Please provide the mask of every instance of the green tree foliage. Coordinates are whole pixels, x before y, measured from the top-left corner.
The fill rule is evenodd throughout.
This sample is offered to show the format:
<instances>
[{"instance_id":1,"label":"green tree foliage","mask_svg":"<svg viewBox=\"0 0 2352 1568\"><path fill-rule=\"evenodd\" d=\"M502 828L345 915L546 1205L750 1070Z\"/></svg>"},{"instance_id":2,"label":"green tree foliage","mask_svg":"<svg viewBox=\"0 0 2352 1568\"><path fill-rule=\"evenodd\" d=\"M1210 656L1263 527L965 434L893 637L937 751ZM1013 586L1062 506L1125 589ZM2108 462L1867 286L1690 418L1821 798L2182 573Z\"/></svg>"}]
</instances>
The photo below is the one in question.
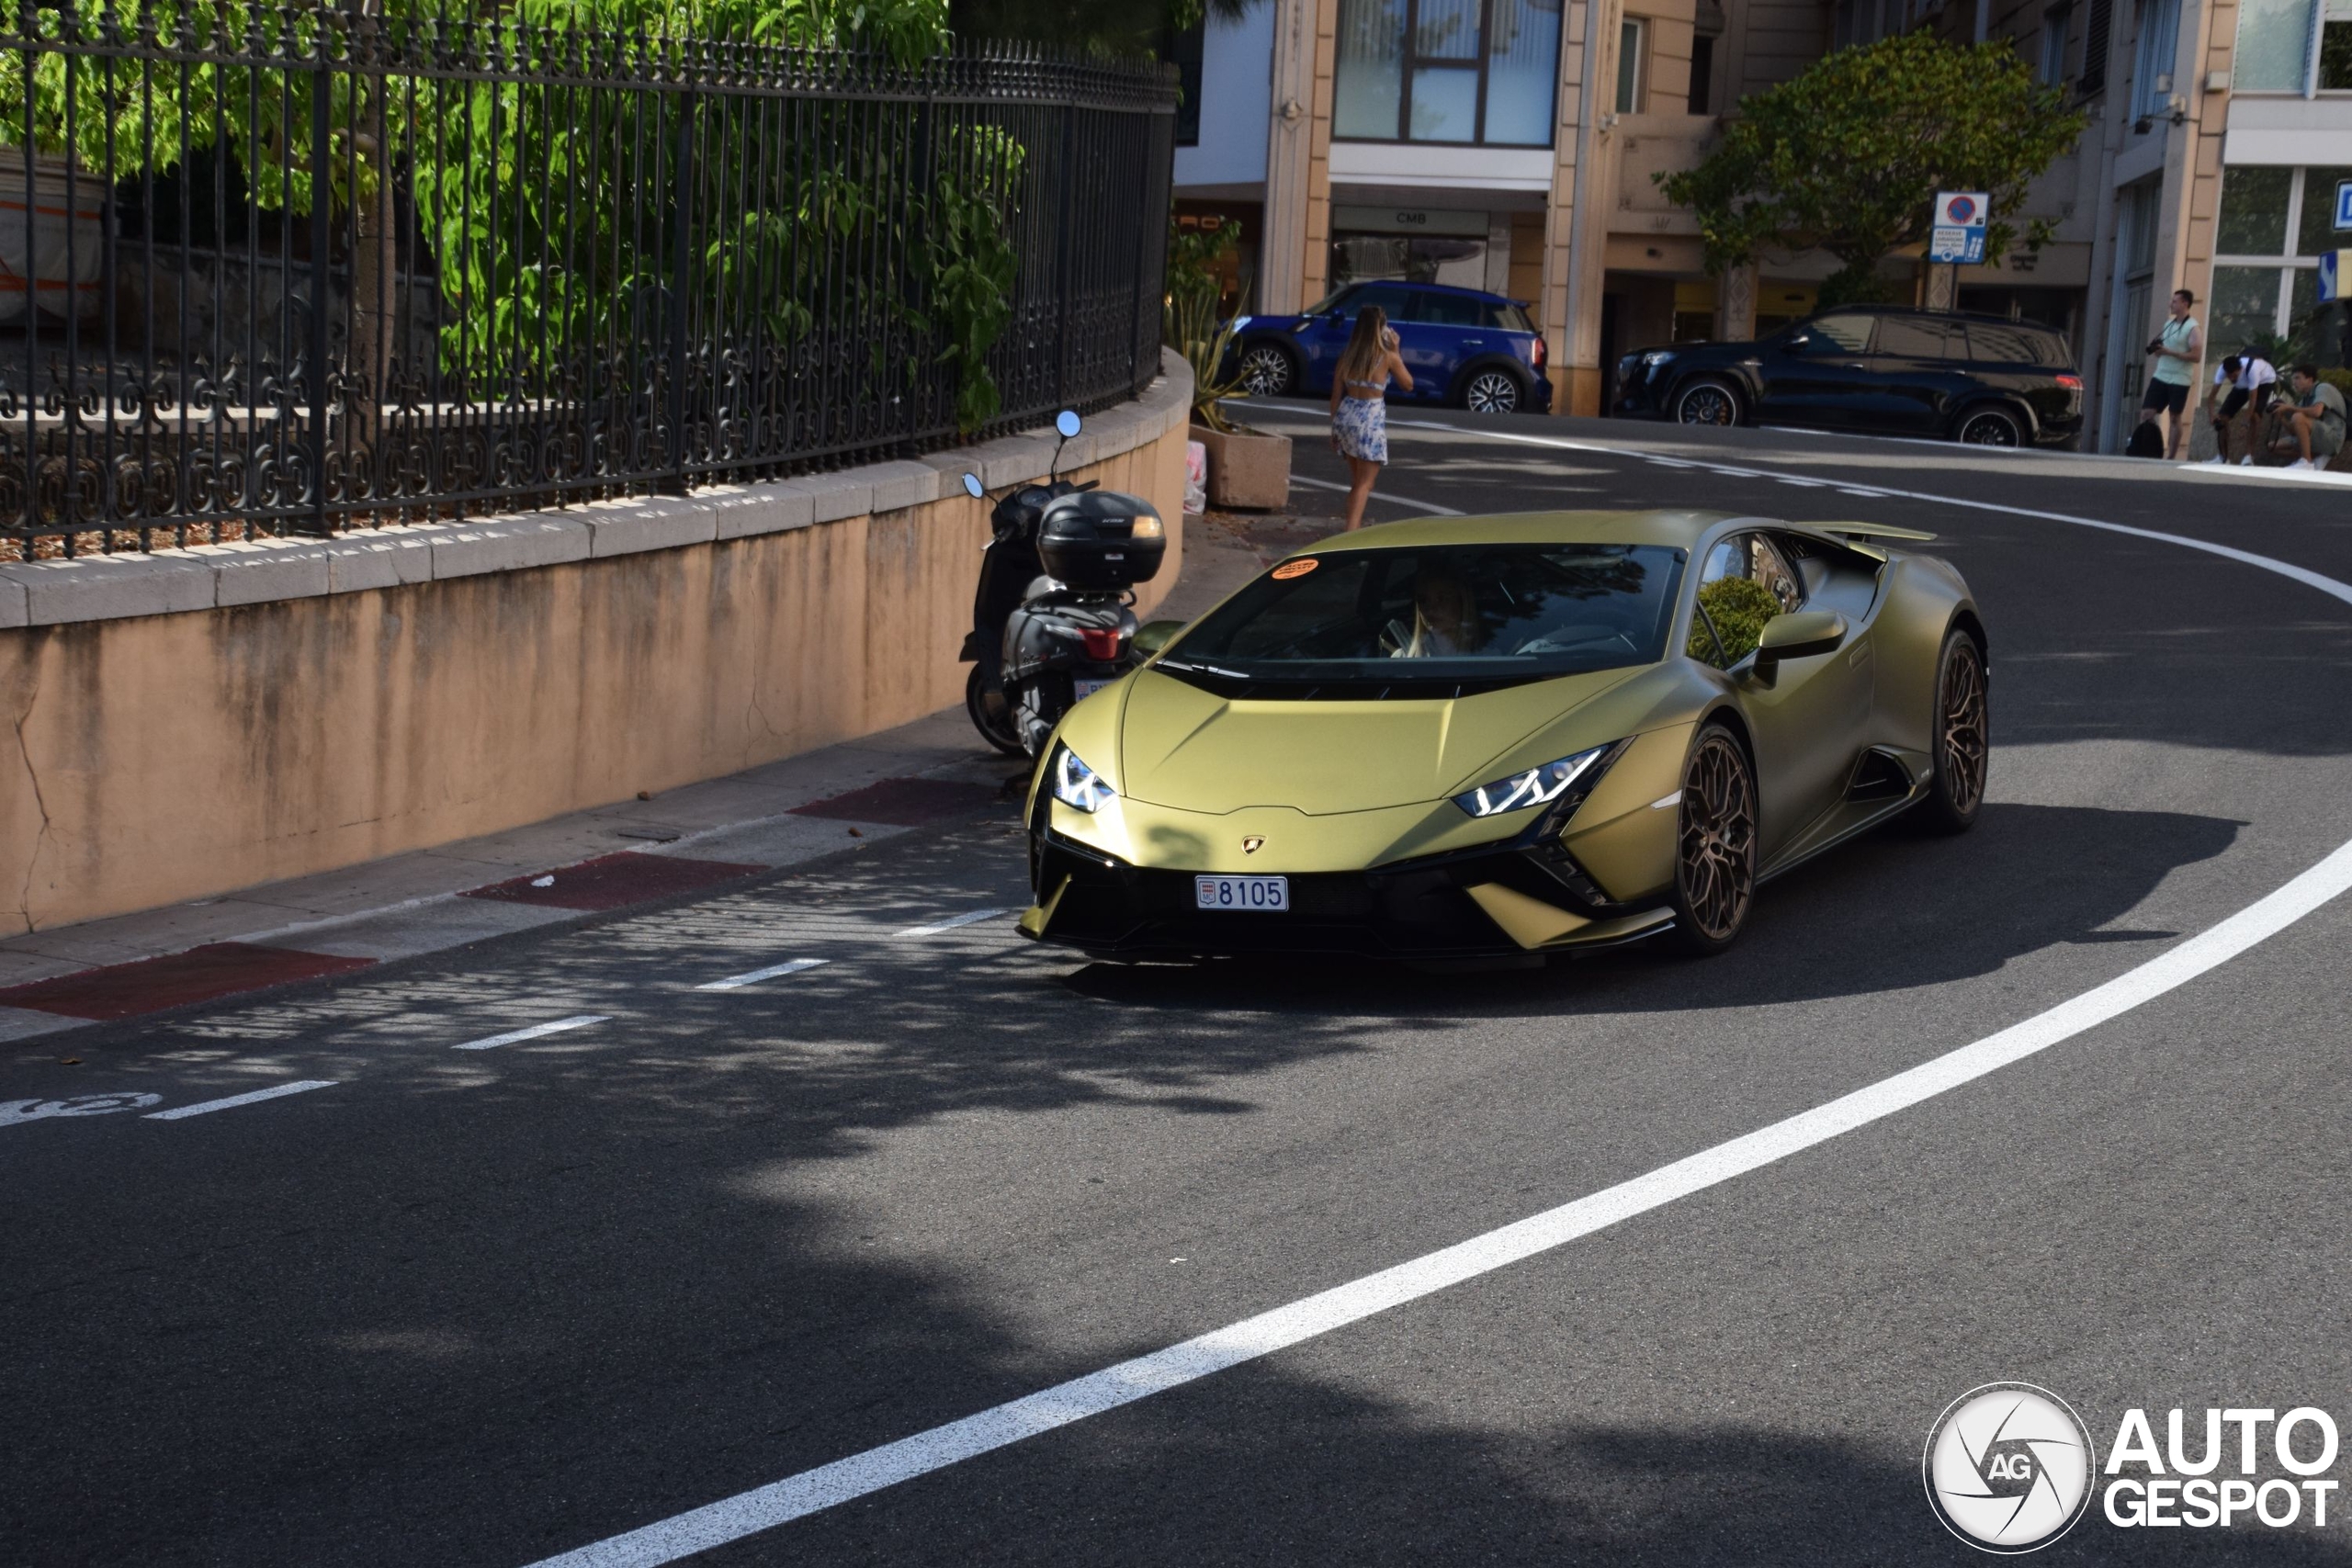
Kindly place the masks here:
<instances>
[{"instance_id":1,"label":"green tree foliage","mask_svg":"<svg viewBox=\"0 0 2352 1568\"><path fill-rule=\"evenodd\" d=\"M949 46L946 0L514 0L482 18L461 0L368 0L348 9L296 11L236 0L103 0L85 9L26 9L40 39L310 59L319 57L321 36L373 31L394 55L479 51L513 68L487 80L330 71L329 201L337 213L359 209L369 235L389 235L386 168L405 166L444 293L441 369L485 390L520 392L550 341L642 353L674 273L680 184L673 161L686 114L698 166L687 254L711 298L756 314L775 342L797 343L821 311L871 327L897 321L944 337L963 428L983 424L1000 406L985 358L1008 321L1017 260L1009 234L1027 153L1007 131L983 124L949 127L931 152L909 137L876 133L872 114L846 97L791 101L583 86L563 80L632 62L659 66L697 39L879 53L908 66ZM191 63L144 68L136 61L43 51L0 51L0 143L23 140L118 179L179 165L192 148L226 147L263 209L304 215L313 209L312 69ZM388 240L360 248L356 299L374 299L390 270ZM904 256L896 273L838 269L829 295L827 256ZM372 382L387 376L389 332L365 335ZM918 367L889 365L876 332L874 372L913 376Z\"/></svg>"},{"instance_id":2,"label":"green tree foliage","mask_svg":"<svg viewBox=\"0 0 2352 1568\"><path fill-rule=\"evenodd\" d=\"M1702 614L1695 617L1687 650L1690 657L1720 668L1728 668L1758 646L1763 626L1782 612L1778 598L1763 584L1744 577L1724 577L1702 586L1696 598Z\"/></svg>"},{"instance_id":3,"label":"green tree foliage","mask_svg":"<svg viewBox=\"0 0 2352 1568\"><path fill-rule=\"evenodd\" d=\"M1666 195L1698 216L1710 272L1753 262L1759 251L1826 250L1844 264L1820 291L1823 305L1875 298L1878 265L1884 256L1928 239L1938 190L1983 190L1991 195L1985 260L1996 263L2015 243L2037 251L2051 234L2046 220L2015 221L2031 182L2075 142L2086 122L2082 112L2065 107L2060 88L2040 86L2028 64L2006 40L1962 48L1928 33L1912 33L1832 53L1780 86L1745 99L1718 148L1695 169L1657 177Z\"/></svg>"},{"instance_id":4,"label":"green tree foliage","mask_svg":"<svg viewBox=\"0 0 2352 1568\"><path fill-rule=\"evenodd\" d=\"M1237 20L1252 6L1272 0L951 0L952 26L958 36L1023 39L1106 53L1133 54L1160 51L1171 33L1181 31L1212 17Z\"/></svg>"}]
</instances>

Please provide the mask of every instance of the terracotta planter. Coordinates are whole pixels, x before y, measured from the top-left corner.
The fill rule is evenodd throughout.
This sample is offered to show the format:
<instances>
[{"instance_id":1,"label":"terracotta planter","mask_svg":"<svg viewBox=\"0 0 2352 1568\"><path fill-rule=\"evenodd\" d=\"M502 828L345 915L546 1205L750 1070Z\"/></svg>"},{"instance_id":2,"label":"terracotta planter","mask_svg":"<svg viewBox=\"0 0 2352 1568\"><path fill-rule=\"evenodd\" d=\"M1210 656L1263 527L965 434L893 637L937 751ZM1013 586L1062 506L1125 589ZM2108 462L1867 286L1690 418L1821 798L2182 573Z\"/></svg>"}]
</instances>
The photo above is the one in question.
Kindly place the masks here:
<instances>
[{"instance_id":1,"label":"terracotta planter","mask_svg":"<svg viewBox=\"0 0 2352 1568\"><path fill-rule=\"evenodd\" d=\"M59 317L92 314L101 305L107 192L105 182L85 171L70 171L65 160L37 153L28 184L22 148L0 146L0 321L21 320L30 300L44 314Z\"/></svg>"},{"instance_id":2,"label":"terracotta planter","mask_svg":"<svg viewBox=\"0 0 2352 1568\"><path fill-rule=\"evenodd\" d=\"M1190 434L1205 447L1208 462L1208 500L1218 508L1276 509L1286 505L1290 474L1291 439L1239 429L1223 434L1194 423Z\"/></svg>"}]
</instances>

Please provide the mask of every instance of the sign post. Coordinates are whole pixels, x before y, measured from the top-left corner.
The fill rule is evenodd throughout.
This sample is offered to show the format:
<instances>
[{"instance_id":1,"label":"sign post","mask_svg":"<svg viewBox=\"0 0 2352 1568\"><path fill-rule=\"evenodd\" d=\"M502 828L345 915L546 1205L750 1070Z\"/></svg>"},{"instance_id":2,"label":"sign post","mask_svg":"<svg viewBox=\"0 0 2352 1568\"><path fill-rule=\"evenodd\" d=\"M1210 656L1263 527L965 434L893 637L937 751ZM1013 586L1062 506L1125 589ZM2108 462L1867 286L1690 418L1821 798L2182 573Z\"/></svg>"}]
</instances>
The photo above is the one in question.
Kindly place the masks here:
<instances>
[{"instance_id":1,"label":"sign post","mask_svg":"<svg viewBox=\"0 0 2352 1568\"><path fill-rule=\"evenodd\" d=\"M1989 217L1989 193L1980 192L1939 192L1936 197L1928 257L1931 264L1943 264L1951 269L1940 278L1931 279L1930 303L1945 309L1957 309L1957 266L1983 264Z\"/></svg>"}]
</instances>

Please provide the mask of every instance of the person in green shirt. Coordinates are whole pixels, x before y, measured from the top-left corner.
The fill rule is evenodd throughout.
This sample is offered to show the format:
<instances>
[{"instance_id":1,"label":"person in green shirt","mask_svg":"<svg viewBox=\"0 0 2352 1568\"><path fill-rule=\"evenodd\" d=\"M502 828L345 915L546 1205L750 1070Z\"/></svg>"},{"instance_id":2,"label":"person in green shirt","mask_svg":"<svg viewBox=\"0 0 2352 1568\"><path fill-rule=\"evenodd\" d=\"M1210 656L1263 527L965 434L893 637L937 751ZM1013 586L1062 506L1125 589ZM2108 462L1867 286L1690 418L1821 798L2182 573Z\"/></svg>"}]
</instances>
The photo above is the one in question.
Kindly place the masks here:
<instances>
[{"instance_id":1,"label":"person in green shirt","mask_svg":"<svg viewBox=\"0 0 2352 1568\"><path fill-rule=\"evenodd\" d=\"M2145 350L2155 361L2143 396L2140 416L2143 423L2153 421L2160 410L2166 414L2168 457L2177 462L2184 455L2190 422L2185 412L2202 349L2200 326L2192 314L2194 293L2183 288L2172 294L2169 318Z\"/></svg>"},{"instance_id":2,"label":"person in green shirt","mask_svg":"<svg viewBox=\"0 0 2352 1568\"><path fill-rule=\"evenodd\" d=\"M2293 366L2289 377L2295 401L2273 412L2271 451L2278 457L2290 459L2286 467L2301 469L2324 468L2343 447L2346 427L2346 402L2341 389L2319 379L2316 366L2308 363Z\"/></svg>"}]
</instances>

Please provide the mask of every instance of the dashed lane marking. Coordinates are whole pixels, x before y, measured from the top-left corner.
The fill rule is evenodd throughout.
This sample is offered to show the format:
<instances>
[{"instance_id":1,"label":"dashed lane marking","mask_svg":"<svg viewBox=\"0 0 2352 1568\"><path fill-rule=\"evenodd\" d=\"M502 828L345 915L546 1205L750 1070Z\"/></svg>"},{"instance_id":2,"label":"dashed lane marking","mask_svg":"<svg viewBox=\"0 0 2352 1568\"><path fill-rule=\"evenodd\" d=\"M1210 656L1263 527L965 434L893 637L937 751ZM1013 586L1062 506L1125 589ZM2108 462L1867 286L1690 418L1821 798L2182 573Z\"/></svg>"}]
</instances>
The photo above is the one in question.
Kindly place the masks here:
<instances>
[{"instance_id":1,"label":"dashed lane marking","mask_svg":"<svg viewBox=\"0 0 2352 1568\"><path fill-rule=\"evenodd\" d=\"M577 1029L609 1021L609 1015L577 1015L458 1044L453 1049L473 1051L489 1050Z\"/></svg>"},{"instance_id":2,"label":"dashed lane marking","mask_svg":"<svg viewBox=\"0 0 2352 1568\"><path fill-rule=\"evenodd\" d=\"M334 1086L340 1080L303 1080L274 1086L233 1096L145 1113L146 1119L176 1120L240 1107Z\"/></svg>"},{"instance_id":3,"label":"dashed lane marking","mask_svg":"<svg viewBox=\"0 0 2352 1568\"><path fill-rule=\"evenodd\" d=\"M989 908L971 911L934 922L906 929L893 934L899 939L912 939L928 937L1012 912L1007 908Z\"/></svg>"},{"instance_id":4,"label":"dashed lane marking","mask_svg":"<svg viewBox=\"0 0 2352 1568\"><path fill-rule=\"evenodd\" d=\"M698 985L695 989L709 991L722 991L739 988L770 979L802 972L829 963L828 959L809 957L791 960L752 971Z\"/></svg>"}]
</instances>

